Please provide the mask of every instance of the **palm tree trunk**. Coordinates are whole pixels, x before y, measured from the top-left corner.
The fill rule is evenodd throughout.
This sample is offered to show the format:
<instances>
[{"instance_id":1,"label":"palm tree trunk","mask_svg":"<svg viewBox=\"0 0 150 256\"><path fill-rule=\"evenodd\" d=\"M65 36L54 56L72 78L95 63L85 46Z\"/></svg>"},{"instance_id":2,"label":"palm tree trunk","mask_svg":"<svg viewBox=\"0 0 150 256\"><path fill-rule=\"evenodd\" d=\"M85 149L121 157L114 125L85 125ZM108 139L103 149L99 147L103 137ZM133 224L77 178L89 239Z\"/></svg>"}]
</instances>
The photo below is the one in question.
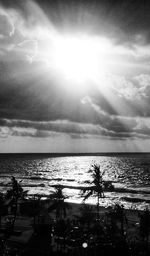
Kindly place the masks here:
<instances>
[{"instance_id":1,"label":"palm tree trunk","mask_svg":"<svg viewBox=\"0 0 150 256\"><path fill-rule=\"evenodd\" d=\"M97 201L97 219L99 220L100 215L99 208L99 201L100 197L98 192Z\"/></svg>"},{"instance_id":2,"label":"palm tree trunk","mask_svg":"<svg viewBox=\"0 0 150 256\"><path fill-rule=\"evenodd\" d=\"M121 218L121 231L122 237L124 234L124 220L125 219Z\"/></svg>"},{"instance_id":3,"label":"palm tree trunk","mask_svg":"<svg viewBox=\"0 0 150 256\"><path fill-rule=\"evenodd\" d=\"M13 221L11 226L11 230L14 231L14 227L17 215L17 209L18 201L16 201L14 211L14 216Z\"/></svg>"}]
</instances>

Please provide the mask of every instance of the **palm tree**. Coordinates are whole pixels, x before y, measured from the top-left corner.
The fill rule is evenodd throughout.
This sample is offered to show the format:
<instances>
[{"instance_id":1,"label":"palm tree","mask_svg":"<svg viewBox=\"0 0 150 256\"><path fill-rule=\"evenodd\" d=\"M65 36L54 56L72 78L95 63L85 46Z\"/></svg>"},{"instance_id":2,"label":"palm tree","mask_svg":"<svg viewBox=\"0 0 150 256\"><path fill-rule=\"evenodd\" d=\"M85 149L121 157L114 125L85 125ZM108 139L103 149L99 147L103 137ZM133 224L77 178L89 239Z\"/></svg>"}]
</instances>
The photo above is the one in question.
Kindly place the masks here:
<instances>
[{"instance_id":1,"label":"palm tree","mask_svg":"<svg viewBox=\"0 0 150 256\"><path fill-rule=\"evenodd\" d=\"M140 233L144 240L145 239L147 244L148 246L148 241L150 230L150 212L148 208L146 208L140 216Z\"/></svg>"},{"instance_id":2,"label":"palm tree","mask_svg":"<svg viewBox=\"0 0 150 256\"><path fill-rule=\"evenodd\" d=\"M91 224L94 218L93 214L93 210L92 206L91 206L84 204L83 204L81 208L80 206L80 216L78 218L79 220L83 225L87 225L88 229L90 225L90 222Z\"/></svg>"},{"instance_id":3,"label":"palm tree","mask_svg":"<svg viewBox=\"0 0 150 256\"><path fill-rule=\"evenodd\" d=\"M27 191L23 191L23 189L20 184L21 180L19 183L15 178L15 177L12 176L11 181L11 189L7 191L6 195L6 199L9 199L10 200L10 204L13 209L13 213L14 215L12 225L11 227L13 232L14 229L14 225L16 220L17 212L18 205L19 199L25 199L26 195L27 195Z\"/></svg>"},{"instance_id":4,"label":"palm tree","mask_svg":"<svg viewBox=\"0 0 150 256\"><path fill-rule=\"evenodd\" d=\"M58 245L60 245L60 249L65 248L65 241L66 237L67 227L65 220L64 219L62 219L66 217L67 209L71 208L71 206L65 202L65 199L68 197L63 194L63 189L61 185L57 185L56 187L55 185L55 190L49 197L52 201L52 205L47 209L50 211L56 210L56 220L57 220L54 228L55 232L55 235L57 235L59 239L58 238L57 245L57 251L58 249ZM62 236L63 238L63 242L62 244L59 240Z\"/></svg>"},{"instance_id":5,"label":"palm tree","mask_svg":"<svg viewBox=\"0 0 150 256\"><path fill-rule=\"evenodd\" d=\"M83 202L91 196L95 194L96 194L97 198L97 217L99 220L99 212L100 198L103 198L104 196L104 179L103 181L104 170L103 173L100 169L100 166L96 164L95 163L89 171L89 173L92 173L92 178L93 178L91 182L89 183L93 184L92 186L82 189L82 195L84 195L84 197Z\"/></svg>"},{"instance_id":6,"label":"palm tree","mask_svg":"<svg viewBox=\"0 0 150 256\"><path fill-rule=\"evenodd\" d=\"M57 221L59 219L63 219L63 217L66 217L67 208L68 210L70 207L64 200L68 197L64 195L62 190L64 189L59 185L57 185L56 187L55 185L55 190L49 197L51 200L52 198L52 204L49 208L49 210L54 210L55 208L56 212L56 217Z\"/></svg>"},{"instance_id":7,"label":"palm tree","mask_svg":"<svg viewBox=\"0 0 150 256\"><path fill-rule=\"evenodd\" d=\"M123 237L124 234L124 222L127 222L126 216L125 214L124 207L123 205L119 205L117 202L114 207L114 215L116 220L119 220L121 227L121 233Z\"/></svg>"}]
</instances>

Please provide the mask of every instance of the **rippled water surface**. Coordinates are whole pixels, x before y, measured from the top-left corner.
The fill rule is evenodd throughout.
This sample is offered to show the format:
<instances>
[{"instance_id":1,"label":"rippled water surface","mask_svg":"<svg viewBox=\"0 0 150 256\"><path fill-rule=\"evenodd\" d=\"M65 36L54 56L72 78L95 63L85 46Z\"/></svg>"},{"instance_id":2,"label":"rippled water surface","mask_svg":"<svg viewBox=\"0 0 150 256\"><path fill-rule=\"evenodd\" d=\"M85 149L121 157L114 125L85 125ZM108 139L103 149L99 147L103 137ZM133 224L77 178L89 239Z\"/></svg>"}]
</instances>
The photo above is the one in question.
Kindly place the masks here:
<instances>
[{"instance_id":1,"label":"rippled water surface","mask_svg":"<svg viewBox=\"0 0 150 256\"><path fill-rule=\"evenodd\" d=\"M22 180L22 186L29 191L29 195L35 193L45 195L50 194L53 189L52 185L61 184L68 187L63 190L69 197L69 201L76 201L81 202L82 200L79 187L87 186L87 182L91 179L90 173L87 172L93 163L100 164L102 170L105 170L104 179L112 181L116 189L114 192L105 192L105 198L101 200L101 204L106 205L110 205L117 201L121 202L127 207L136 207L142 209L150 205L150 154L128 154L118 155L112 154L114 155L98 156L68 156L50 157L46 155L22 155L24 156L14 155L0 156L0 191L6 191L12 175L16 177L17 179ZM89 203L95 203L96 199L93 197L88 200Z\"/></svg>"}]
</instances>

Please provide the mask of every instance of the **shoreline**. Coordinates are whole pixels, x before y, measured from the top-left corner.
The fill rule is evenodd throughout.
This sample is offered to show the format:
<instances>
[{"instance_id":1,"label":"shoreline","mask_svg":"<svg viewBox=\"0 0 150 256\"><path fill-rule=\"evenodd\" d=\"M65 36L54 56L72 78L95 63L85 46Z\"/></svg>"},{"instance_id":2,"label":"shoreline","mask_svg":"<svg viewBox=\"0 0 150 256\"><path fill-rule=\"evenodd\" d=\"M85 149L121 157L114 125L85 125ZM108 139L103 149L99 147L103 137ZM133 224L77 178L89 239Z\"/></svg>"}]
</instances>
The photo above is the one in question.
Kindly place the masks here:
<instances>
[{"instance_id":1,"label":"shoreline","mask_svg":"<svg viewBox=\"0 0 150 256\"><path fill-rule=\"evenodd\" d=\"M95 211L96 211L96 204L84 202L83 201L79 202L74 202L69 199L64 201L71 207L68 212L71 214L77 213L78 216L81 207L85 205L88 206L92 207L92 210ZM45 199L43 196L43 199L41 198L37 195L37 198L34 199L33 197L26 200L21 203L28 203L26 204L33 202L31 203L39 201L44 207L45 205L50 206L52 204L52 200L45 197ZM107 206L101 205L99 206L100 212L100 214L104 214L109 211L113 210L113 208L115 205L114 203L113 205ZM130 209L124 208L125 213L131 215L131 213L138 215L144 211L145 210L133 209L132 208ZM120 203L119 205L121 205Z\"/></svg>"},{"instance_id":2,"label":"shoreline","mask_svg":"<svg viewBox=\"0 0 150 256\"><path fill-rule=\"evenodd\" d=\"M21 211L19 215L22 216L28 216L27 211L29 210L30 212L31 203L32 205L33 206L37 201L40 205L41 209L41 213L44 214L47 212L48 212L48 215L53 219L55 219L55 209L48 211L48 208L52 205L52 200L50 199L44 199L40 200L36 198L37 199L27 199L27 200L23 202L22 201L20 206L19 209L21 210L22 207L21 205L24 205L23 209L23 213L21 213ZM70 201L65 201L69 207L67 210L66 217L66 219L75 219L79 217L81 213L80 210L84 205L89 206L91 209L95 217L96 215L96 210L97 212L96 204L84 203L83 202L79 203ZM132 228L137 228L139 224L140 218L140 216L143 212L143 210L135 209L128 209L124 208L124 213L126 216L129 222L129 223L133 225ZM107 214L113 211L113 206L114 205L106 207L101 205L100 204L99 209L100 218L102 218L106 217ZM26 214L24 214L25 213L26 211Z\"/></svg>"},{"instance_id":3,"label":"shoreline","mask_svg":"<svg viewBox=\"0 0 150 256\"><path fill-rule=\"evenodd\" d=\"M105 197L101 199L100 206L106 208L111 207L111 208L117 203L124 206L126 210L132 210L143 211L147 208L149 208L150 210L150 199L148 198L140 198L135 194L139 195L138 194L136 191L131 194L130 193L131 190L127 191L124 190L126 189L116 189L118 190L108 191L104 191L105 193ZM39 199L42 201L48 200L49 196L49 193L47 194L44 193L44 190L43 193L29 193L28 191L27 200L31 201L34 197ZM65 201L70 203L77 204L81 205L83 201L83 197L78 195L74 196L70 195ZM90 197L85 204L94 205L92 206L96 205L96 197ZM80 187L76 188L71 186L64 185L60 186L65 190L66 189L71 189L79 190L82 188ZM4 194L6 193L4 191L0 191ZM109 193L113 193L110 197ZM64 192L67 196L67 192L64 191ZM115 193L118 193L118 196L115 195ZM52 185L51 188L56 187ZM144 195L144 193L141 194ZM149 194L148 192L147 195ZM120 197L119 195L120 193Z\"/></svg>"}]
</instances>

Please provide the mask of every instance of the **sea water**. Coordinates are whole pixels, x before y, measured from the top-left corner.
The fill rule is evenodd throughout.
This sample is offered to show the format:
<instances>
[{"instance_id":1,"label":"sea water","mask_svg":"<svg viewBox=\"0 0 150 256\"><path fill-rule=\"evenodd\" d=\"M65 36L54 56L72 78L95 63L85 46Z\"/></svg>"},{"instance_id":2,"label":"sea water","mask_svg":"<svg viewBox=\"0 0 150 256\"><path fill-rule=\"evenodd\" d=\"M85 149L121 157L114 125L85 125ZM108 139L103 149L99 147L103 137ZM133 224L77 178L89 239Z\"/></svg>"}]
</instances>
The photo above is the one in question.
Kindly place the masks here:
<instances>
[{"instance_id":1,"label":"sea water","mask_svg":"<svg viewBox=\"0 0 150 256\"><path fill-rule=\"evenodd\" d=\"M81 203L83 201L82 188L89 186L89 181L92 181L91 173L89 173L89 169L91 168L92 164L96 164L100 165L101 170L104 171L103 179L107 181L111 181L114 186L114 191L105 191L105 197L100 200L101 205L108 206L118 203L123 204L125 208L140 209L142 210L150 206L150 154L135 154L131 153L125 154L119 154L115 154L89 155L77 155L33 154L14 154L0 155L0 191L5 193L8 189L11 181L11 176L14 176L21 184L24 190L28 190L28 195L38 194L44 197L50 195L54 189L54 185L62 184L64 193L69 198L65 199L72 202L77 202ZM92 196L87 201L87 203L96 204L96 197Z\"/></svg>"}]
</instances>

